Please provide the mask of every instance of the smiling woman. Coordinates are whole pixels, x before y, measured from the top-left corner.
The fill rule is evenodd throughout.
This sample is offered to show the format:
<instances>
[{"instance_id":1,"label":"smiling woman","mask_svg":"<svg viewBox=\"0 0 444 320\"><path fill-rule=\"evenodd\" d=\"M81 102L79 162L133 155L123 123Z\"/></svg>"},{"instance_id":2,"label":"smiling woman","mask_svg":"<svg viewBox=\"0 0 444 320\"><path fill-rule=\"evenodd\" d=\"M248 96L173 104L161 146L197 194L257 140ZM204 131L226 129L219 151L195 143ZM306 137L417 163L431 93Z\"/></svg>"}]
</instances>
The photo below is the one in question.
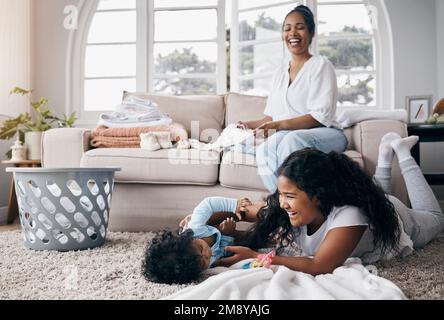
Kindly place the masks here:
<instances>
[{"instance_id":1,"label":"smiling woman","mask_svg":"<svg viewBox=\"0 0 444 320\"><path fill-rule=\"evenodd\" d=\"M237 126L246 129L254 129L257 134L263 134L269 138L257 148L251 148L239 147L245 152L256 156L258 171L264 185L270 193L275 192L277 185L277 170L279 165L294 151L307 147L313 147L325 152L335 151L340 152L345 151L347 140L341 130L334 127L338 91L335 70L330 61L325 57L311 54L309 48L315 35L315 19L310 9L304 5L299 5L287 14L282 25L282 39L291 58L280 66L273 75L271 90L264 113L265 117L259 120L239 122Z\"/></svg>"}]
</instances>

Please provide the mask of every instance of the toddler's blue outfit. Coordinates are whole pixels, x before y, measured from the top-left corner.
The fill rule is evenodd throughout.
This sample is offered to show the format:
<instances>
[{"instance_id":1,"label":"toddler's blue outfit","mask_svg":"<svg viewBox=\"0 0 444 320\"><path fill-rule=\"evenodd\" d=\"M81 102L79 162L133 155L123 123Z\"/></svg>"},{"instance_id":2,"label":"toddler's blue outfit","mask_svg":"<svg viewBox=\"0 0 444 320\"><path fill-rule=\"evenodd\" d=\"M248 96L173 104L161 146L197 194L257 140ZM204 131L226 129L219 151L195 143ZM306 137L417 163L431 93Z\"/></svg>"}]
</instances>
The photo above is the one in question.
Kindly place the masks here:
<instances>
[{"instance_id":1,"label":"toddler's blue outfit","mask_svg":"<svg viewBox=\"0 0 444 320\"><path fill-rule=\"evenodd\" d=\"M233 244L234 238L226 235L222 235L218 229L207 224L208 220L214 212L230 212L235 213L237 205L237 199L221 197L207 197L193 210L193 213L189 222L187 228L193 230L195 238L202 238L216 235L216 240L211 248L212 254L210 261L210 266L212 266L215 261L227 255L225 252L225 247Z\"/></svg>"}]
</instances>

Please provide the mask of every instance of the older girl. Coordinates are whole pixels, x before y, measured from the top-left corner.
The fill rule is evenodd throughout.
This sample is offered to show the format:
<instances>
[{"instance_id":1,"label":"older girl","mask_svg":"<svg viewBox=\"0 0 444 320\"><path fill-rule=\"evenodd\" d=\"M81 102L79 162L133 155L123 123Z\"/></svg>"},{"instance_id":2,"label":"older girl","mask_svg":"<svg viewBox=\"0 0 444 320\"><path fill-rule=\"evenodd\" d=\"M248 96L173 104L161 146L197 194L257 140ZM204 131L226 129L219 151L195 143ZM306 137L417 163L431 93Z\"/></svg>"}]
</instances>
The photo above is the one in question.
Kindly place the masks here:
<instances>
[{"instance_id":1,"label":"older girl","mask_svg":"<svg viewBox=\"0 0 444 320\"><path fill-rule=\"evenodd\" d=\"M379 150L378 166L373 180L365 174L359 166L345 155L334 152L328 154L312 149L304 149L293 153L287 158L279 169L278 190L268 197L266 206L258 212L256 224L249 238L243 245L250 247L225 247L235 255L221 260L220 265L228 265L247 258L255 258L260 254L254 250L269 246L269 239L278 237L278 254L295 241L302 251L302 256L276 256L272 263L314 275L331 272L351 256L360 257L368 263L398 255L405 256L415 248L423 247L444 229L444 216L437 201L418 166L410 154L410 150L419 138L415 136L401 139L398 134L390 133L382 138ZM390 193L390 173L394 152L396 152L412 205L412 209L406 207L401 201L384 193Z\"/></svg>"}]
</instances>

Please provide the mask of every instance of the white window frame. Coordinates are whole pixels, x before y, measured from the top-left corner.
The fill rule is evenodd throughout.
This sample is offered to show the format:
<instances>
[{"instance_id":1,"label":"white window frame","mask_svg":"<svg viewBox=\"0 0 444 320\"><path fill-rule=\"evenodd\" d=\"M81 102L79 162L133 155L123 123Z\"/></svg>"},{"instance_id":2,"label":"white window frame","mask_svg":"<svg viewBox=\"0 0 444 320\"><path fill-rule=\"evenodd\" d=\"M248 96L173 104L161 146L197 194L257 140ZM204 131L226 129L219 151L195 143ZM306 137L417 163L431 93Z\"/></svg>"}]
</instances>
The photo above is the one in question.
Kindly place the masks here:
<instances>
[{"instance_id":1,"label":"white window frame","mask_svg":"<svg viewBox=\"0 0 444 320\"><path fill-rule=\"evenodd\" d=\"M373 29L373 35L360 34L344 36L337 35L331 36L322 36L317 34L313 42L313 48L314 52L318 53L318 46L319 40L337 40L360 39L368 39L373 41L373 70L369 71L365 70L359 71L353 71L345 69L336 69L337 76L342 75L350 76L356 74L362 74L373 75L376 81L374 106L351 105L345 106L337 106L342 109L369 108L377 108L381 106L380 91L381 90L379 72L380 68L379 63L379 51L380 43L378 40L378 34L377 30ZM318 0L307 0L306 2L308 7L313 11L316 21L316 25L318 25L317 17L318 18L317 12L319 6L328 5L328 6L335 5L352 5L356 4L361 5L368 6L368 1L364 0L350 1L334 1L326 3L318 3Z\"/></svg>"},{"instance_id":2,"label":"white window frame","mask_svg":"<svg viewBox=\"0 0 444 320\"><path fill-rule=\"evenodd\" d=\"M273 73L256 73L245 75L240 75L240 48L253 45L273 43L278 42L282 42L282 38L278 37L274 38L257 40L239 41L239 14L245 12L253 11L261 9L266 9L279 6L302 3L300 0L280 1L272 4L239 9L239 0L232 0L232 4L231 21L232 19L230 34L230 77L230 92L239 92L240 81L247 80L263 79L267 78L271 79Z\"/></svg>"},{"instance_id":3,"label":"white window frame","mask_svg":"<svg viewBox=\"0 0 444 320\"><path fill-rule=\"evenodd\" d=\"M216 82L216 94L223 94L227 92L226 61L226 50L225 11L225 0L218 0L216 5L200 6L154 7L154 1L149 0L147 4L147 11L148 23L144 30L146 30L147 46L147 52L146 57L148 57L147 66L148 64L147 75L148 74L146 91L150 92L154 92L154 80L161 79L185 78L194 79L214 79ZM217 47L217 53L216 72L212 73L197 73L182 75L174 75L158 74L154 73L154 61L153 50L156 43L162 44L181 43L188 43L186 42L199 43L216 43ZM154 24L154 16L156 12L169 11L204 10L212 10L216 10L217 16L217 33L216 38L203 40L189 39L176 41L172 40L164 41L155 41L154 34L155 27Z\"/></svg>"},{"instance_id":4,"label":"white window frame","mask_svg":"<svg viewBox=\"0 0 444 320\"><path fill-rule=\"evenodd\" d=\"M384 1L380 0L360 0L358 1L336 1L327 3L324 5L357 4L362 4L366 6L372 6L376 7L378 14L377 29L373 29L373 35L355 35L346 37L336 36L322 37L317 34L314 39L312 45L312 52L318 53L318 39L348 39L353 38L360 39L364 38L373 40L374 71L355 71L336 69L337 75L345 74L350 75L358 73L361 74L372 74L376 77L375 100L376 109L394 109L393 45L391 27ZM230 80L230 89L235 92L239 92L239 83L243 80L271 78L271 74L264 74L239 75L239 49L243 46L255 44L278 42L282 41L281 37L275 39L244 41L239 41L239 13L294 3L302 3L308 6L313 12L317 21L317 8L319 4L317 0L291 1L286 1L278 2L268 5L245 9L238 10L238 4L240 0L232 0L232 6L231 45L230 57L231 61ZM358 107L362 108L362 105L337 107L343 109L354 108Z\"/></svg>"},{"instance_id":5,"label":"white window frame","mask_svg":"<svg viewBox=\"0 0 444 320\"><path fill-rule=\"evenodd\" d=\"M153 92L154 79L163 78L210 78L216 80L216 94L224 94L227 90L226 56L225 5L225 0L218 0L215 6L193 6L154 8L154 0L136 0L137 30L136 50L137 54L137 69L136 76L137 92ZM192 10L200 9L215 9L217 13L217 38L206 41L189 40L180 42L216 42L218 54L215 73L207 74L198 73L194 74L173 76L165 75L157 75L153 74L154 66L154 58L153 54L154 42L154 15L155 11ZM92 127L97 124L97 119L102 111L84 111L84 104L85 56L89 31L95 13L105 11L134 11L134 9L97 10L100 0L79 0L78 8L79 14L78 29L69 31L66 59L66 101L65 112L69 114L76 111L78 117L77 126ZM128 78L126 77L98 77L102 79ZM165 41L164 43L180 43L177 41ZM129 44L127 43L112 43L116 44Z\"/></svg>"}]
</instances>

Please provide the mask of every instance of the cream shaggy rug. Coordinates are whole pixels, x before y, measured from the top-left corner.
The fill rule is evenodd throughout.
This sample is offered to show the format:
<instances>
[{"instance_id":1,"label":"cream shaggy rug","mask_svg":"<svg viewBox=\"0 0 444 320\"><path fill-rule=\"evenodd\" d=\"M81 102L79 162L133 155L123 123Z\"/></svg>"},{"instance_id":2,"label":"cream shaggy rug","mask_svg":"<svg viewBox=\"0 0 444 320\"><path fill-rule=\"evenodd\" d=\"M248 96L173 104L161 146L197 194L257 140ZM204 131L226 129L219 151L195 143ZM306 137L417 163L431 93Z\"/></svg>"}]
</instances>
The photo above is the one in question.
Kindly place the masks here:
<instances>
[{"instance_id":1,"label":"cream shaggy rug","mask_svg":"<svg viewBox=\"0 0 444 320\"><path fill-rule=\"evenodd\" d=\"M172 294L188 285L166 285L147 282L141 274L141 263L145 247L151 237L151 233L108 233L106 242L104 246L91 250L64 253L44 251L33 251L23 247L21 231L12 231L0 233L0 299L157 299ZM424 249L415 252L410 256L402 260L397 259L376 265L379 276L389 279L399 286L406 296L411 299L444 299L444 233Z\"/></svg>"}]
</instances>

